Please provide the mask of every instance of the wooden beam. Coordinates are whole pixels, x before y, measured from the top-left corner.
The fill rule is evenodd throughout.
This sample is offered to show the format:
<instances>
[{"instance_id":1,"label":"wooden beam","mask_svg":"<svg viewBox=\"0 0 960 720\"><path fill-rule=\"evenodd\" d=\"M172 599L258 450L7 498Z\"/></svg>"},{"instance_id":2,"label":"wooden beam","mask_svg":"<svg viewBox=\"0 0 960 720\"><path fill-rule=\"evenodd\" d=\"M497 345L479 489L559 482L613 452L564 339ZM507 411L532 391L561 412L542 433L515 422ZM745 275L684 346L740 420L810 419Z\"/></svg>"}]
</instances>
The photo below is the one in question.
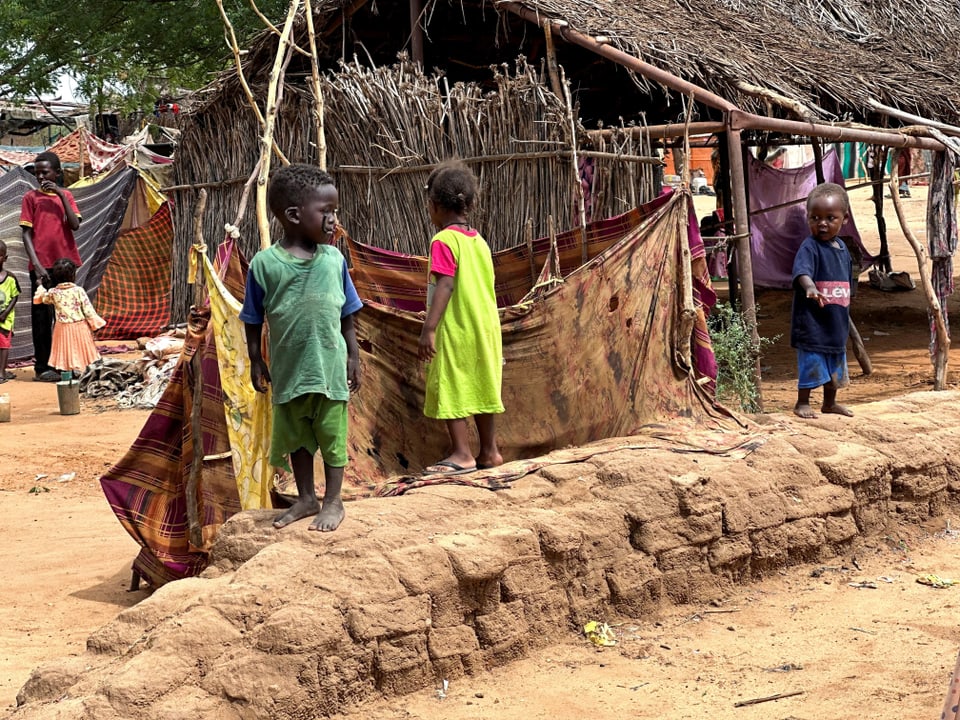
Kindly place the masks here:
<instances>
[{"instance_id":1,"label":"wooden beam","mask_svg":"<svg viewBox=\"0 0 960 720\"><path fill-rule=\"evenodd\" d=\"M735 130L762 130L829 139L834 141L849 142L855 141L890 147L914 147L932 150L942 150L944 146L941 142L931 138L913 136L895 132L846 127L842 126L762 117L743 112L739 110L735 110L730 113L730 127Z\"/></svg>"}]
</instances>

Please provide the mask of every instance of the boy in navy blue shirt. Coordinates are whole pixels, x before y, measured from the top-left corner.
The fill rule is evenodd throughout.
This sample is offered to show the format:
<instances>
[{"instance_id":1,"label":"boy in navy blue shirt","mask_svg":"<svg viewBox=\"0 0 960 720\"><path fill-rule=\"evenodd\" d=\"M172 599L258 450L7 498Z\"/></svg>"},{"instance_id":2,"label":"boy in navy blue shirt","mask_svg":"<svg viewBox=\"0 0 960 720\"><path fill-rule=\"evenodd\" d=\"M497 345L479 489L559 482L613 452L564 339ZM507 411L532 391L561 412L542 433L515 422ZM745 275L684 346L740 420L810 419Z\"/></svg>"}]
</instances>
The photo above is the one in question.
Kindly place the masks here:
<instances>
[{"instance_id":1,"label":"boy in navy blue shirt","mask_svg":"<svg viewBox=\"0 0 960 720\"><path fill-rule=\"evenodd\" d=\"M813 418L817 416L810 406L810 390L822 386L824 395L821 412L852 416L852 411L836 402L837 389L848 384L846 348L849 331L849 312L852 264L850 254L838 234L849 213L849 200L844 187L830 182L816 186L807 199L807 215L811 236L804 240L794 260L793 273L794 296L791 319L791 344L798 352L798 398L793 412L801 418Z\"/></svg>"}]
</instances>

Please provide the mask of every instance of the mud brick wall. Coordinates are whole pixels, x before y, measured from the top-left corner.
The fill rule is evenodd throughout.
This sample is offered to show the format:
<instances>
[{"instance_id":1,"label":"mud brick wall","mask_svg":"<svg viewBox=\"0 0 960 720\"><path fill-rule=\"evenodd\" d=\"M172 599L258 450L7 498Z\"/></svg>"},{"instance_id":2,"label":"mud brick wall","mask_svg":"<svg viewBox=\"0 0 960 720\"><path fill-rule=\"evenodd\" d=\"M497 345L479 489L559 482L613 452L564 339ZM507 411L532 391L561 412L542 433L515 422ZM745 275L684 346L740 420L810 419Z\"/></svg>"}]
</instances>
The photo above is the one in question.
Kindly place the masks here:
<instances>
[{"instance_id":1,"label":"mud brick wall","mask_svg":"<svg viewBox=\"0 0 960 720\"><path fill-rule=\"evenodd\" d=\"M584 621L622 616L651 620L665 603L705 602L722 596L733 583L750 582L789 564L823 560L849 550L865 537L883 532L891 516L916 521L957 510L960 470L954 450L960 437L960 395L925 393L857 408L857 418L826 417L809 423L778 415L764 418L762 447L744 458L667 450L619 451L594 456L589 462L548 466L499 493L453 486L431 487L397 498L350 503L346 523L334 534L307 533L306 522L280 532L271 529L272 512L243 512L224 526L204 576L167 585L90 636L85 654L39 667L21 691L18 718L258 719L326 716L375 696L403 694L509 662L580 627Z\"/></svg>"}]
</instances>

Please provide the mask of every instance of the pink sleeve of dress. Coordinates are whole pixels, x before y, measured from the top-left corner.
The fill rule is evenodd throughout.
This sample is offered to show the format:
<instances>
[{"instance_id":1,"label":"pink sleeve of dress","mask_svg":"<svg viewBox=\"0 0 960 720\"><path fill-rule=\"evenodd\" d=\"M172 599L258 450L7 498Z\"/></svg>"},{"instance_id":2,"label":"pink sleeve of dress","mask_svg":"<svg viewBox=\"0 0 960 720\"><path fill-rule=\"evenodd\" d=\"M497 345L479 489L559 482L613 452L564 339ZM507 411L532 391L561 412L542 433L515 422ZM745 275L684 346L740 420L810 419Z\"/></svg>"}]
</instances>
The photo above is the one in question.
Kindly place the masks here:
<instances>
[{"instance_id":1,"label":"pink sleeve of dress","mask_svg":"<svg viewBox=\"0 0 960 720\"><path fill-rule=\"evenodd\" d=\"M453 254L449 246L441 240L433 240L430 247L430 272L440 275L455 277L457 268L457 264Z\"/></svg>"}]
</instances>

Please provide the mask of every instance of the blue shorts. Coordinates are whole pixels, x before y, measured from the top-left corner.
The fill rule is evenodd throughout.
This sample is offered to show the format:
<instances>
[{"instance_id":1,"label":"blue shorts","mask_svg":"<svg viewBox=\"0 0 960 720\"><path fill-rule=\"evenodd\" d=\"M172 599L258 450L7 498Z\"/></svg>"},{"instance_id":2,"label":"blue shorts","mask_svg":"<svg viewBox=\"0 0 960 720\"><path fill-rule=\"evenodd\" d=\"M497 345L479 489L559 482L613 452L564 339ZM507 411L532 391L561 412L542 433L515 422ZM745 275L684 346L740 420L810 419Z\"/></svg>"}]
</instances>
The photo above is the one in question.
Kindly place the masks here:
<instances>
[{"instance_id":1,"label":"blue shorts","mask_svg":"<svg viewBox=\"0 0 960 720\"><path fill-rule=\"evenodd\" d=\"M837 387L845 387L849 381L846 357L846 353L822 353L797 349L798 367L798 389L810 389L820 387L833 381Z\"/></svg>"}]
</instances>

